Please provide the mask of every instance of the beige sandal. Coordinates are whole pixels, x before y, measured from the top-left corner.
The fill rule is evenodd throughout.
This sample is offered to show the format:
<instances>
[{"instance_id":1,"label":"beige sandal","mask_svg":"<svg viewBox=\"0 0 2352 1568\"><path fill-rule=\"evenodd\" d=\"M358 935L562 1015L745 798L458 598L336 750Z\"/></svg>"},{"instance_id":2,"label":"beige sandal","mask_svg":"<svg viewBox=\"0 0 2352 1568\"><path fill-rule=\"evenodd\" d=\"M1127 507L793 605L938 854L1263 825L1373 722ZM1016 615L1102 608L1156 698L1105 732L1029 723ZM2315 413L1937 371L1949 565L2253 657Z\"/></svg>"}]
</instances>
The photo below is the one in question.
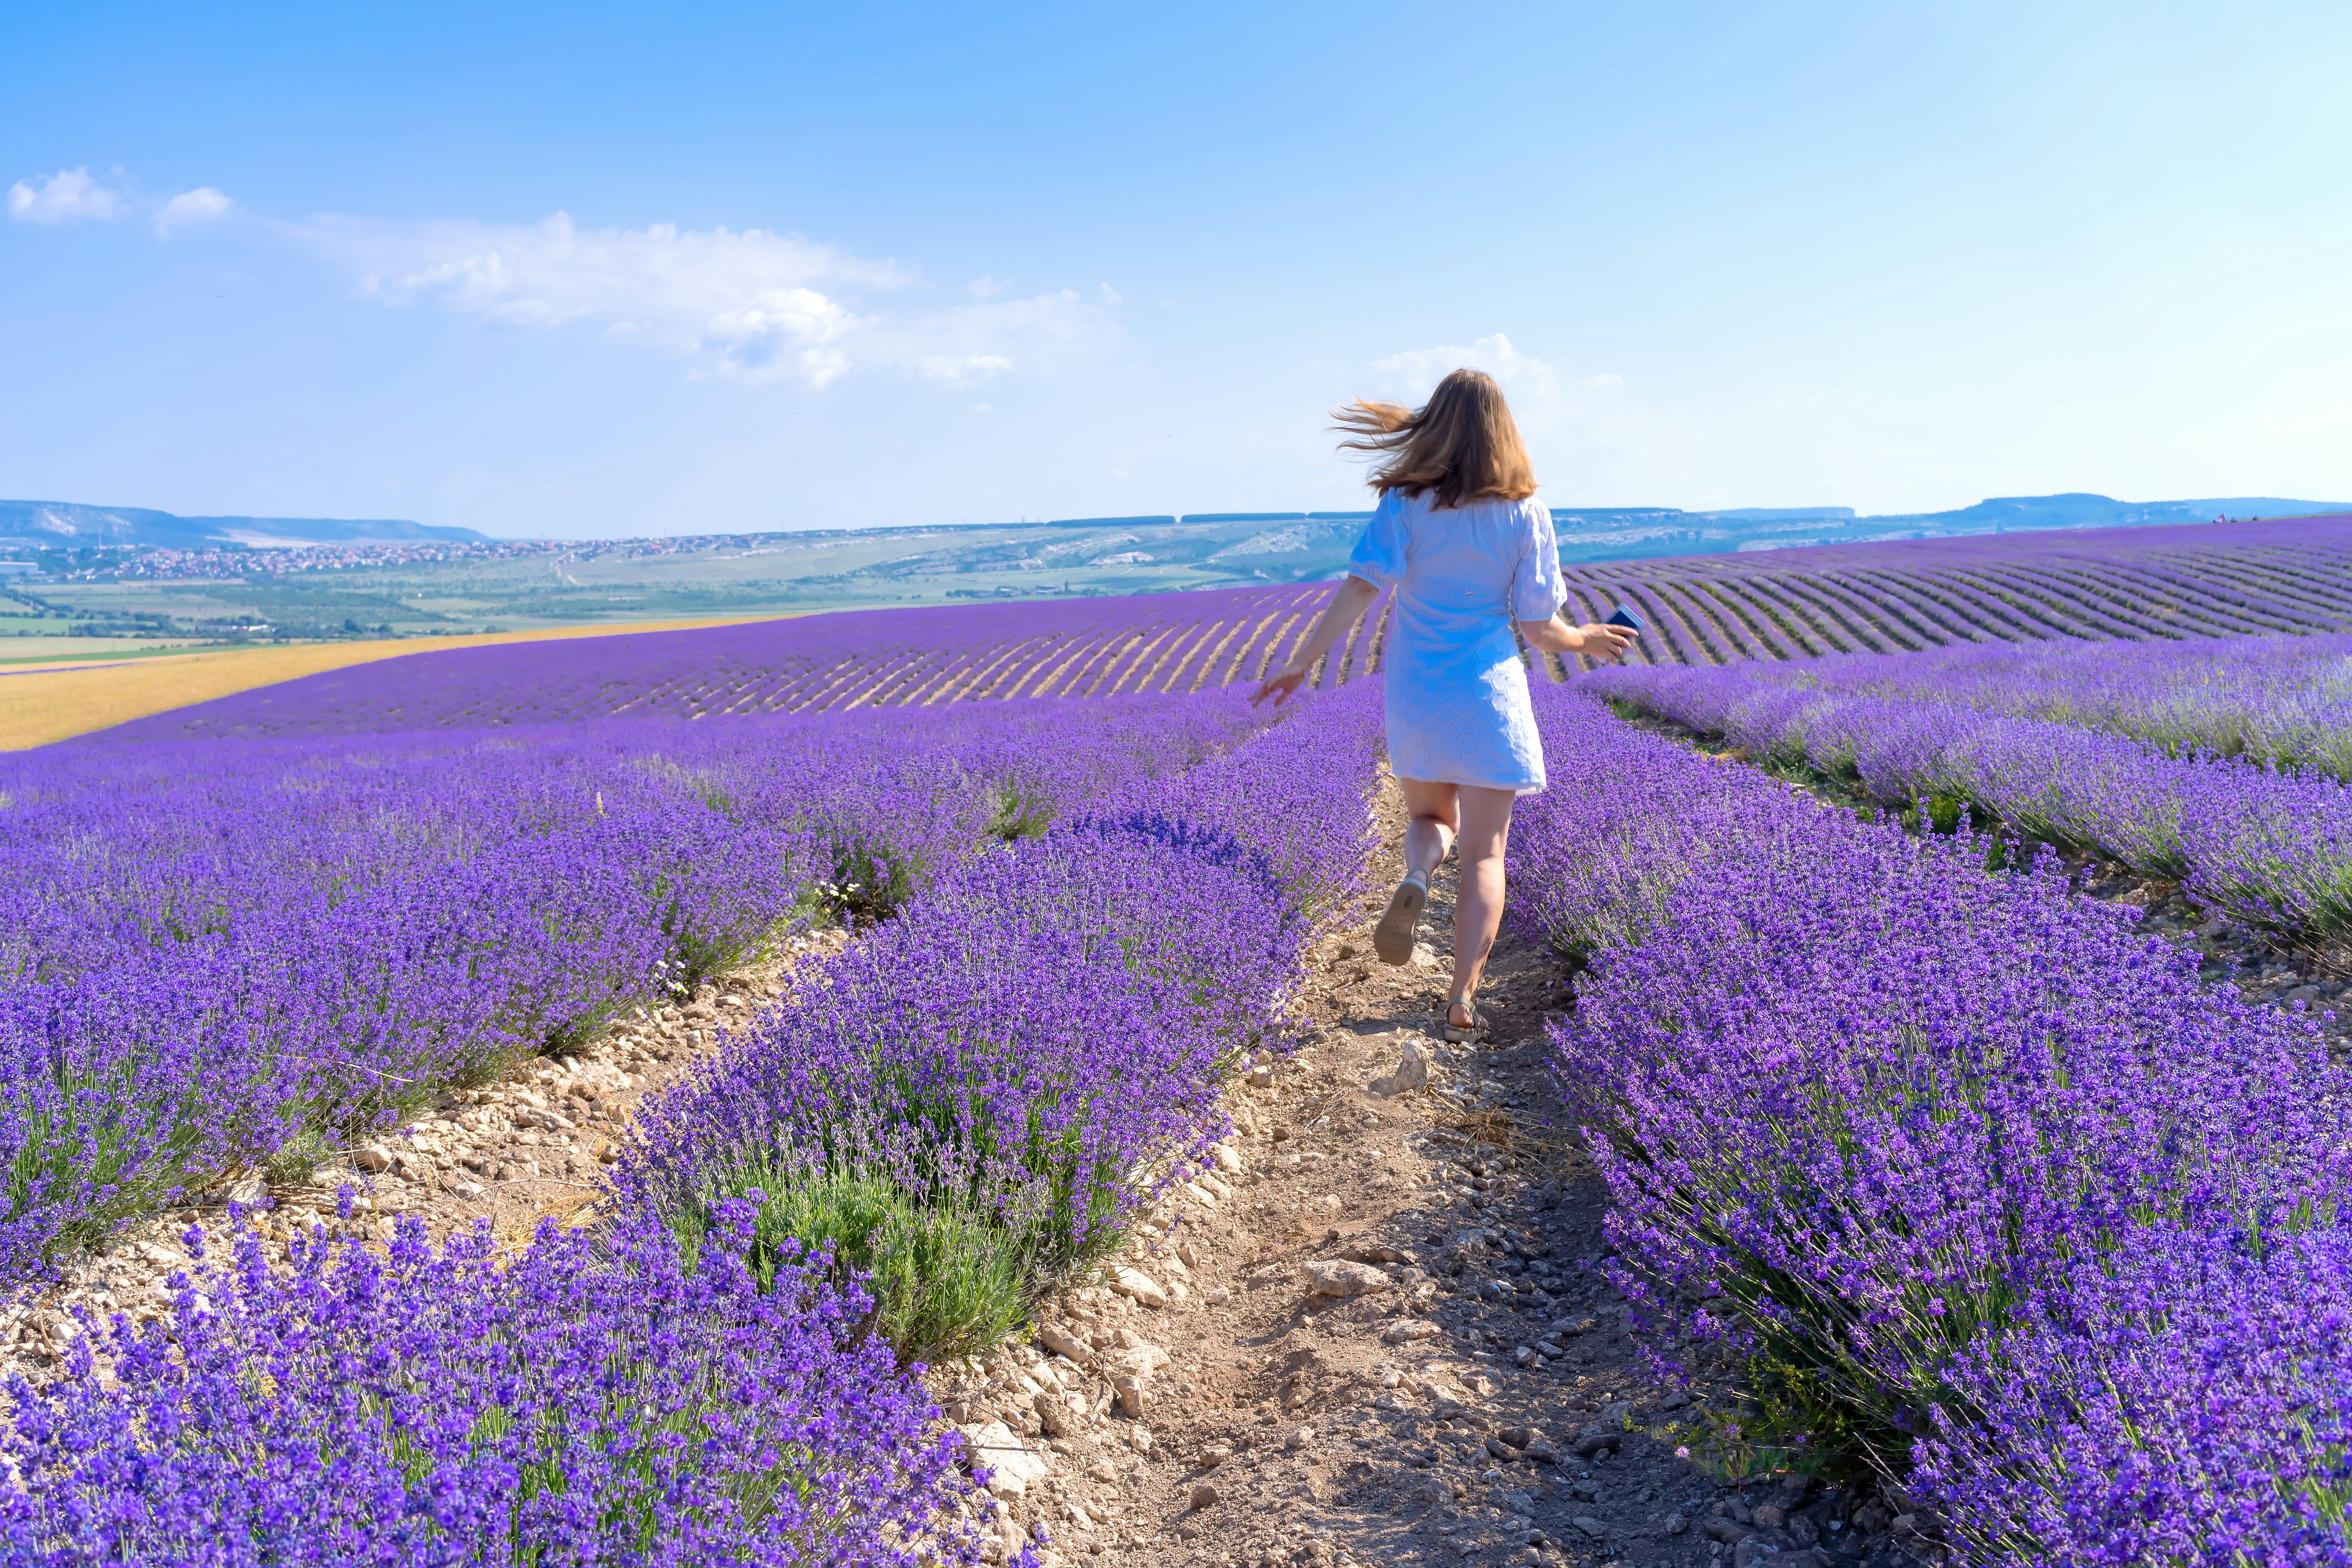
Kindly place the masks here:
<instances>
[{"instance_id":1,"label":"beige sandal","mask_svg":"<svg viewBox=\"0 0 2352 1568\"><path fill-rule=\"evenodd\" d=\"M1483 1037L1487 1033L1488 1021L1473 998L1465 996L1448 1002L1444 1016L1443 1034L1448 1043L1461 1043ZM1471 1021L1467 1026L1457 1026L1452 1022L1453 1009L1458 1005L1468 1014Z\"/></svg>"},{"instance_id":2,"label":"beige sandal","mask_svg":"<svg viewBox=\"0 0 2352 1568\"><path fill-rule=\"evenodd\" d=\"M1412 958L1419 924L1429 897L1428 874L1423 871L1409 874L1398 886L1375 932L1372 944L1379 959L1391 965L1405 965Z\"/></svg>"}]
</instances>

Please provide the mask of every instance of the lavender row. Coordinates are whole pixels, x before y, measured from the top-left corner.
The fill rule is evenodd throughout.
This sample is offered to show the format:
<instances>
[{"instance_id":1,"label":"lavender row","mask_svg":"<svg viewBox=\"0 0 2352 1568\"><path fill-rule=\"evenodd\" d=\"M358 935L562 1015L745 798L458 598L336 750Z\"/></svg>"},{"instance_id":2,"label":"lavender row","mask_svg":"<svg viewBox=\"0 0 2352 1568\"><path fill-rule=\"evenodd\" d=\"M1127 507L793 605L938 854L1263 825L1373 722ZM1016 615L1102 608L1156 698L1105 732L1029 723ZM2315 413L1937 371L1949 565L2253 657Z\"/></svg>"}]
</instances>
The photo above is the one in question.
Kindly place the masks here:
<instances>
[{"instance_id":1,"label":"lavender row","mask_svg":"<svg viewBox=\"0 0 2352 1568\"><path fill-rule=\"evenodd\" d=\"M1315 700L1265 734L1163 778L1137 771L1088 792L1086 815L950 867L655 1107L614 1184L612 1225L598 1237L545 1228L520 1257L499 1260L485 1232L434 1251L412 1230L383 1258L319 1241L278 1274L249 1244L232 1267L187 1279L173 1323L139 1333L117 1321L109 1366L84 1356L47 1388L12 1385L13 1420L0 1435L0 1514L15 1562L879 1563L971 1562L977 1539L951 1510L964 1492L908 1352L965 1348L1025 1308L1029 1291L1103 1250L1222 1125L1217 1079L1234 1054L1283 1037L1276 1006L1318 910L1358 889L1381 742L1377 705L1360 692ZM990 1285L1003 1285L995 1317L968 1310Z\"/></svg>"},{"instance_id":2,"label":"lavender row","mask_svg":"<svg viewBox=\"0 0 2352 1568\"><path fill-rule=\"evenodd\" d=\"M1552 790L1526 807L1513 842L1516 921L1583 964L1575 1015L1552 1031L1561 1073L1614 1201L1608 1230L1655 1352L1689 1371L1721 1351L1737 1360L1755 1407L1717 1431L1735 1447L1776 1446L1805 1463L1865 1460L1911 1479L1977 1562L2339 1561L2343 1555L2342 1204L2352 1192L2347 1085L2309 1021L2200 984L2193 960L2043 869L2009 876L1983 870L1983 847L1864 823L1764 776L1630 731L1587 697L1562 691L1543 705Z\"/></svg>"},{"instance_id":3,"label":"lavender row","mask_svg":"<svg viewBox=\"0 0 2352 1568\"><path fill-rule=\"evenodd\" d=\"M2352 635L2186 639L2139 644L2061 642L1967 647L1899 655L1827 658L1793 664L1751 664L1706 675L1634 676L1636 689L1659 680L1724 707L1773 689L1902 702L1927 701L1994 714L2041 720L2126 736L2178 757L2235 757L2287 769L2352 773Z\"/></svg>"},{"instance_id":4,"label":"lavender row","mask_svg":"<svg viewBox=\"0 0 2352 1568\"><path fill-rule=\"evenodd\" d=\"M920 1386L860 1327L870 1300L831 1281L828 1258L764 1257L757 1266L749 1205L730 1205L691 1257L660 1226L635 1226L601 1245L548 1224L520 1254L502 1257L485 1229L435 1250L413 1220L382 1257L319 1233L275 1268L248 1236L234 1258L182 1275L173 1318L139 1331L119 1318L39 1389L12 1378L0 1436L0 1532L9 1562L36 1566L129 1562L218 1568L535 1563L549 1567L977 1563L977 1539L952 1510L966 1489Z\"/></svg>"},{"instance_id":5,"label":"lavender row","mask_svg":"<svg viewBox=\"0 0 2352 1568\"><path fill-rule=\"evenodd\" d=\"M692 718L835 711L901 705L939 707L974 698L1083 698L1195 691L1255 677L1303 637L1326 590L1315 584L1076 601L845 612L714 627L424 652L289 681L132 722L119 732L134 739L363 733L631 718Z\"/></svg>"},{"instance_id":6,"label":"lavender row","mask_svg":"<svg viewBox=\"0 0 2352 1568\"><path fill-rule=\"evenodd\" d=\"M10 759L0 778L0 1154L10 1181L0 1228L0 1279L24 1279L59 1241L89 1239L123 1218L257 1163L289 1161L394 1118L445 1084L493 1074L518 1053L564 1047L623 1007L728 963L785 921L879 916L990 841L1027 833L1112 787L1207 757L1255 722L1234 705L1153 700L1104 704L1075 737L1034 704L970 712L508 730L497 735L163 745L98 740Z\"/></svg>"},{"instance_id":7,"label":"lavender row","mask_svg":"<svg viewBox=\"0 0 2352 1568\"><path fill-rule=\"evenodd\" d=\"M1721 735L1767 764L1801 767L1849 783L1879 803L1921 810L1947 829L1963 806L2031 838L2093 848L2145 874L2180 881L2191 900L2242 921L2298 941L2335 943L2352 931L2352 784L2329 773L2285 772L2224 758L2175 757L2137 741L2049 721L2005 716L1927 700L1839 696L1759 680L1731 670L1603 671L1580 678L1585 687L1707 734Z\"/></svg>"},{"instance_id":8,"label":"lavender row","mask_svg":"<svg viewBox=\"0 0 2352 1568\"><path fill-rule=\"evenodd\" d=\"M2107 642L2162 645L2179 638L2342 631L2352 623L2352 585L2344 551L2352 514L2262 522L2105 529L1863 543L1582 567L1568 574L1571 593L1597 614L1619 597L1641 605L1653 628L1635 656L1643 663L1717 663L1883 654L1971 645Z\"/></svg>"},{"instance_id":9,"label":"lavender row","mask_svg":"<svg viewBox=\"0 0 2352 1568\"><path fill-rule=\"evenodd\" d=\"M975 861L829 964L646 1110L614 1184L625 1205L666 1214L692 1237L717 1205L764 1190L768 1234L835 1242L877 1278L881 1325L908 1357L970 1353L1026 1318L1031 1292L1118 1245L1138 1210L1225 1130L1220 1087L1236 1058L1287 1041L1277 1005L1320 913L1357 893L1370 844L1367 800L1382 747L1378 709L1360 689L1324 697L1222 759L1111 792L1074 822Z\"/></svg>"}]
</instances>

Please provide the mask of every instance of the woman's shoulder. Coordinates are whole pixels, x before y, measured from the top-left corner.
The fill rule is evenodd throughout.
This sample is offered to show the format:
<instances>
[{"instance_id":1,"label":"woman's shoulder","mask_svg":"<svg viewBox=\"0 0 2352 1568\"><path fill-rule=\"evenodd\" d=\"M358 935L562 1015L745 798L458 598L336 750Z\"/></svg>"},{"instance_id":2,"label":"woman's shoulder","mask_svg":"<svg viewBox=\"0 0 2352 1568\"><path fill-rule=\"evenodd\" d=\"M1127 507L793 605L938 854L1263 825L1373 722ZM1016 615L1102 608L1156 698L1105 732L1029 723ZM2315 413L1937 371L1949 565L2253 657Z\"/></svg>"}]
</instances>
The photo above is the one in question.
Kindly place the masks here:
<instances>
[{"instance_id":1,"label":"woman's shoulder","mask_svg":"<svg viewBox=\"0 0 2352 1568\"><path fill-rule=\"evenodd\" d=\"M1548 528L1551 522L1550 514L1545 503L1533 497L1513 500L1501 497L1486 497L1471 504L1486 510L1486 515L1507 524L1530 530Z\"/></svg>"}]
</instances>

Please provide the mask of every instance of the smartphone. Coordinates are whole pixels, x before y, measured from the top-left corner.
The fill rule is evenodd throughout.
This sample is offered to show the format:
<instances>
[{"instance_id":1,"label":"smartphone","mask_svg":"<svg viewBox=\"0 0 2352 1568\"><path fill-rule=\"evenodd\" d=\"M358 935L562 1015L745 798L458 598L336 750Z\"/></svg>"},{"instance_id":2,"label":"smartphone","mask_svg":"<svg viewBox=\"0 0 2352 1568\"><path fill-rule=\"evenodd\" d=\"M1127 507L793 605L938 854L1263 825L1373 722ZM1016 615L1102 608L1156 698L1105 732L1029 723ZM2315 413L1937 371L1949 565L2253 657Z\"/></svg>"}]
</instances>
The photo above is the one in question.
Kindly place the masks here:
<instances>
[{"instance_id":1,"label":"smartphone","mask_svg":"<svg viewBox=\"0 0 2352 1568\"><path fill-rule=\"evenodd\" d=\"M1629 607L1620 603L1615 605L1613 612L1602 624L1624 628L1639 633L1646 629L1645 625L1638 615Z\"/></svg>"}]
</instances>

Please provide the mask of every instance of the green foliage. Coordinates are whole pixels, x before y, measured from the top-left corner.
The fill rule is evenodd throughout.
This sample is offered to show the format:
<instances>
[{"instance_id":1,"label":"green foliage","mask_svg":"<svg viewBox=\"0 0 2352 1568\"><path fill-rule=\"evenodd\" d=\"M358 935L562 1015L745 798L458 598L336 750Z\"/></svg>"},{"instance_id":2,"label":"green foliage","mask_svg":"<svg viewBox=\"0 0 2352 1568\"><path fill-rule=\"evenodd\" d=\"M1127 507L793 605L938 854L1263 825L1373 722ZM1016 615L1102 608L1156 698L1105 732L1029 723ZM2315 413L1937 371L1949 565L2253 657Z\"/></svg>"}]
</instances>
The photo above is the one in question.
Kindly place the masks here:
<instances>
[{"instance_id":1,"label":"green foliage","mask_svg":"<svg viewBox=\"0 0 2352 1568\"><path fill-rule=\"evenodd\" d=\"M333 1147L328 1139L316 1129L307 1128L285 1141L264 1163L261 1174L270 1185L295 1184L306 1182L333 1157Z\"/></svg>"},{"instance_id":2,"label":"green foliage","mask_svg":"<svg viewBox=\"0 0 2352 1568\"><path fill-rule=\"evenodd\" d=\"M999 784L991 795L991 813L986 830L992 837L1008 842L1042 837L1055 819L1054 804L1018 782L1008 781Z\"/></svg>"},{"instance_id":3,"label":"green foliage","mask_svg":"<svg viewBox=\"0 0 2352 1568\"><path fill-rule=\"evenodd\" d=\"M924 879L924 867L919 859L892 852L887 847L861 836L837 840L832 847L831 875L813 880L803 896L803 901L832 922L852 929L864 929L889 919L912 897Z\"/></svg>"},{"instance_id":4,"label":"green foliage","mask_svg":"<svg viewBox=\"0 0 2352 1568\"><path fill-rule=\"evenodd\" d=\"M929 1203L888 1177L863 1172L793 1171L756 1163L731 1171L673 1223L689 1246L699 1246L711 1207L726 1199L760 1197L753 1264L763 1285L771 1283L788 1240L806 1248L831 1247L836 1277L864 1276L875 1304L871 1328L889 1342L901 1363L929 1362L984 1352L1019 1329L1029 1314L1030 1238L953 1201Z\"/></svg>"},{"instance_id":5,"label":"green foliage","mask_svg":"<svg viewBox=\"0 0 2352 1568\"><path fill-rule=\"evenodd\" d=\"M1939 792L1921 799L1917 804L1917 809L1924 816L1929 829L1941 836L1956 835L1969 804L1963 796L1950 792Z\"/></svg>"}]
</instances>

